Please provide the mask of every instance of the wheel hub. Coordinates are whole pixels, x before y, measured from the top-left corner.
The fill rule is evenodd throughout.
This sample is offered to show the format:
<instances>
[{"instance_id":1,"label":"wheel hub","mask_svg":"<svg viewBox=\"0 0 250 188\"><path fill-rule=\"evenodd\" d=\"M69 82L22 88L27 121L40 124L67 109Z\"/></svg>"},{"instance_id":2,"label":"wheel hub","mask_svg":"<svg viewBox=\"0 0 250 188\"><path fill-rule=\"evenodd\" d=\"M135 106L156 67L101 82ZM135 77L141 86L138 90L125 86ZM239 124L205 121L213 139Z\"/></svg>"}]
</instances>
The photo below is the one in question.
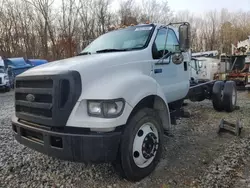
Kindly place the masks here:
<instances>
[{"instance_id":1,"label":"wheel hub","mask_svg":"<svg viewBox=\"0 0 250 188\"><path fill-rule=\"evenodd\" d=\"M156 147L158 144L156 138L157 140L157 138L154 133L149 133L144 139L142 147L142 153L144 158L147 159L152 158L150 157L154 156L154 152L156 151Z\"/></svg>"},{"instance_id":2,"label":"wheel hub","mask_svg":"<svg viewBox=\"0 0 250 188\"><path fill-rule=\"evenodd\" d=\"M138 167L143 168L149 166L154 159L158 150L158 146L159 140L158 135L158 131L154 125L150 122L143 124L139 129L136 135L135 136L133 146L133 151L132 155L135 163Z\"/></svg>"}]
</instances>

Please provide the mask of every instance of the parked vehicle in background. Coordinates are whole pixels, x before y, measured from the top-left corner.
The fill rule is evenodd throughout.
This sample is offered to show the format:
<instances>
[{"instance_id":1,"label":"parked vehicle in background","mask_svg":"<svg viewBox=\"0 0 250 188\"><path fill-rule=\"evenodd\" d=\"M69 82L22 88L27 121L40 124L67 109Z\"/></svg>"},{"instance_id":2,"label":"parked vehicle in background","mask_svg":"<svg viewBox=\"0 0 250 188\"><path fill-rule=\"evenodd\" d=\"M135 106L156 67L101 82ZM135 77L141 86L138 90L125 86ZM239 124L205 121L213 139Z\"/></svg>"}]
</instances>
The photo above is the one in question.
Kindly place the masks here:
<instances>
[{"instance_id":1,"label":"parked vehicle in background","mask_svg":"<svg viewBox=\"0 0 250 188\"><path fill-rule=\"evenodd\" d=\"M202 82L212 80L214 79L214 74L218 72L218 63L220 62L219 59L217 59L218 52L216 51L210 51L206 52L192 53L192 58L190 66L191 70L190 71L191 75L189 76L191 77L199 82Z\"/></svg>"},{"instance_id":2,"label":"parked vehicle in background","mask_svg":"<svg viewBox=\"0 0 250 188\"><path fill-rule=\"evenodd\" d=\"M6 67L10 67L13 72L14 77L15 77L20 74L33 67L31 66L33 65L28 64L24 58L22 57L18 57L20 58L6 58L4 59L4 63Z\"/></svg>"},{"instance_id":3,"label":"parked vehicle in background","mask_svg":"<svg viewBox=\"0 0 250 188\"><path fill-rule=\"evenodd\" d=\"M14 71L13 73L12 67L7 67L7 73L9 77L10 85L11 88L14 88L15 78Z\"/></svg>"},{"instance_id":4,"label":"parked vehicle in background","mask_svg":"<svg viewBox=\"0 0 250 188\"><path fill-rule=\"evenodd\" d=\"M0 90L7 91L7 92L10 91L11 86L10 85L9 76L8 76L6 67L5 67L3 59L0 56Z\"/></svg>"},{"instance_id":5,"label":"parked vehicle in background","mask_svg":"<svg viewBox=\"0 0 250 188\"><path fill-rule=\"evenodd\" d=\"M20 57L16 58L4 58L3 60L5 68L6 71L9 78L10 87L13 88L14 88L15 77L20 74L28 70L28 69L48 63L48 61L43 59L24 59L23 57Z\"/></svg>"},{"instance_id":6,"label":"parked vehicle in background","mask_svg":"<svg viewBox=\"0 0 250 188\"><path fill-rule=\"evenodd\" d=\"M220 56L220 69L218 73L217 74L216 73L214 78L218 80L225 79L234 81L236 84L238 89L243 89L248 88L249 84L248 78L250 77L249 65L250 47L250 36L249 39L243 41L239 41L236 46L232 44L232 52L229 56L229 54L222 53Z\"/></svg>"},{"instance_id":7,"label":"parked vehicle in background","mask_svg":"<svg viewBox=\"0 0 250 188\"><path fill-rule=\"evenodd\" d=\"M216 50L212 50L214 51L208 51L198 52L192 53L192 57L213 57L214 58L218 56L219 54L220 53Z\"/></svg>"},{"instance_id":8,"label":"parked vehicle in background","mask_svg":"<svg viewBox=\"0 0 250 188\"><path fill-rule=\"evenodd\" d=\"M48 61L44 59L28 59L25 61L33 67L41 65L48 63Z\"/></svg>"},{"instance_id":9,"label":"parked vehicle in background","mask_svg":"<svg viewBox=\"0 0 250 188\"><path fill-rule=\"evenodd\" d=\"M221 54L220 58L219 71L214 75L214 79L219 80L223 80L223 79L227 80L231 80L235 82L238 89L245 89L246 86L248 81L248 77L250 76L250 73L248 68L246 68L245 60L247 57L247 55L231 55Z\"/></svg>"},{"instance_id":10,"label":"parked vehicle in background","mask_svg":"<svg viewBox=\"0 0 250 188\"><path fill-rule=\"evenodd\" d=\"M248 74L249 73L247 77L247 82L246 86L245 86L248 91L250 91L250 51L249 53L248 51L247 56L245 59L245 69L248 70Z\"/></svg>"}]
</instances>

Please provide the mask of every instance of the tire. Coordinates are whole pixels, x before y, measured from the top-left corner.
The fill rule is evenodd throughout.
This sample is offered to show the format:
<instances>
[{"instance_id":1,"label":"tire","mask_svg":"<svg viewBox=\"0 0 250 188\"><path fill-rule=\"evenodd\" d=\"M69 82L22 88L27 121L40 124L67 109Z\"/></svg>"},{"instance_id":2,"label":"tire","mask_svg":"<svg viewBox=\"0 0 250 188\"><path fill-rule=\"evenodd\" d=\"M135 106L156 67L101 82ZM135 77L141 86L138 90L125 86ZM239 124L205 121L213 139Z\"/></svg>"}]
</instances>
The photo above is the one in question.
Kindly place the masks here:
<instances>
[{"instance_id":1,"label":"tire","mask_svg":"<svg viewBox=\"0 0 250 188\"><path fill-rule=\"evenodd\" d=\"M121 176L130 181L139 181L153 172L160 159L162 151L163 127L160 119L155 110L147 108L143 108L136 113L129 121L126 126L123 133L117 159L113 164L116 171L118 171ZM154 155L149 156L154 153Z\"/></svg>"},{"instance_id":2,"label":"tire","mask_svg":"<svg viewBox=\"0 0 250 188\"><path fill-rule=\"evenodd\" d=\"M231 112L235 110L237 99L237 90L236 85L234 81L227 81L225 84L223 92L223 102L224 110L228 112Z\"/></svg>"},{"instance_id":3,"label":"tire","mask_svg":"<svg viewBox=\"0 0 250 188\"><path fill-rule=\"evenodd\" d=\"M223 94L224 82L222 81L216 81L214 85L213 86L212 100L213 106L215 110L220 111L224 110L223 103Z\"/></svg>"}]
</instances>

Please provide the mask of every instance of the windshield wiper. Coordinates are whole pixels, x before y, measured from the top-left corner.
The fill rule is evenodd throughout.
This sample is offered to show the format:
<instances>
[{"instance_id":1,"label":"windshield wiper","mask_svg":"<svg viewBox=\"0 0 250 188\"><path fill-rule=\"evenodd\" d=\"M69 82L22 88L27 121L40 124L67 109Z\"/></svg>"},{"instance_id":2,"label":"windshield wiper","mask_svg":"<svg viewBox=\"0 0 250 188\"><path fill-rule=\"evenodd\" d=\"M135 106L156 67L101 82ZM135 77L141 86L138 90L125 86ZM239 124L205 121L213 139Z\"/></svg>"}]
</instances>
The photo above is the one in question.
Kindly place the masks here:
<instances>
[{"instance_id":1,"label":"windshield wiper","mask_svg":"<svg viewBox=\"0 0 250 188\"><path fill-rule=\"evenodd\" d=\"M92 53L90 52L83 52L78 54L77 55L77 56L86 55L90 55Z\"/></svg>"},{"instance_id":2,"label":"windshield wiper","mask_svg":"<svg viewBox=\"0 0 250 188\"><path fill-rule=\"evenodd\" d=\"M109 52L115 52L124 51L128 51L128 49L102 49L104 50L100 50L96 51L96 53Z\"/></svg>"}]
</instances>

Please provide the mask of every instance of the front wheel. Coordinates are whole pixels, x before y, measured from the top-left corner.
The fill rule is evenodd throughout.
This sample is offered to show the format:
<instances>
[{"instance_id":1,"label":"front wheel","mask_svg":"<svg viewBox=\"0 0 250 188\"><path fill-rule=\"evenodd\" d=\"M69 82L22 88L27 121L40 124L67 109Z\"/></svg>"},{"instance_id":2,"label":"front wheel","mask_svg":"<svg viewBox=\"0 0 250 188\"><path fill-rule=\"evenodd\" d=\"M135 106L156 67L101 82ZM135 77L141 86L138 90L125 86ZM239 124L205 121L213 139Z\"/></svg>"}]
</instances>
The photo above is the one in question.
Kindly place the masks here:
<instances>
[{"instance_id":1,"label":"front wheel","mask_svg":"<svg viewBox=\"0 0 250 188\"><path fill-rule=\"evenodd\" d=\"M163 128L159 117L155 110L147 108L145 108L138 111L130 120L126 126L123 133L119 150L119 153L117 157L117 160L114 164L115 169L118 170L123 177L130 181L138 181L149 175L155 168L159 161L161 154L162 150Z\"/></svg>"}]
</instances>

